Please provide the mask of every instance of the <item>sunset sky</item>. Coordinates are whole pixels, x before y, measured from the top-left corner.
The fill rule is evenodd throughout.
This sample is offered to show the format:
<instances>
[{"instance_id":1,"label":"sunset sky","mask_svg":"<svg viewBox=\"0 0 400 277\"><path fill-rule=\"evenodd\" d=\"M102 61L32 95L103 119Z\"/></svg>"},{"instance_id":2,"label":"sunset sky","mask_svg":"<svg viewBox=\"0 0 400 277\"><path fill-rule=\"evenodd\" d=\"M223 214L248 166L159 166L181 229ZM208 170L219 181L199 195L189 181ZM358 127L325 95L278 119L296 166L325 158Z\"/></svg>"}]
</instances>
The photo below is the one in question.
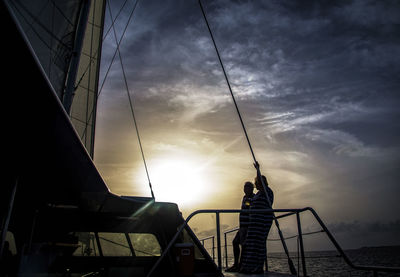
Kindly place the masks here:
<instances>
[{"instance_id":1,"label":"sunset sky","mask_svg":"<svg viewBox=\"0 0 400 277\"><path fill-rule=\"evenodd\" d=\"M345 248L379 245L400 245L400 47L400 3L396 1L212 1L202 0L258 161L275 194L274 208L299 208L310 206L316 210ZM120 46L121 53L156 200L177 202L185 217L196 209L213 208L240 208L244 181L253 181L255 174L252 158L198 3L194 0L147 0L139 2ZM151 196L129 105L118 54L98 99L95 162L112 192L122 195ZM114 53L116 44L112 28L103 44L101 83ZM135 1L128 1L116 21L117 38L121 37ZM203 236L212 229L212 225L193 222L193 228ZM280 224L287 236L293 234L297 228L291 220ZM237 216L223 218L224 228L237 227ZM318 229L309 216L304 216L303 228L310 231ZM117 15L124 1L112 1L111 7L113 18ZM105 30L110 26L110 14L107 7ZM327 245L310 241L310 245Z\"/></svg>"}]
</instances>

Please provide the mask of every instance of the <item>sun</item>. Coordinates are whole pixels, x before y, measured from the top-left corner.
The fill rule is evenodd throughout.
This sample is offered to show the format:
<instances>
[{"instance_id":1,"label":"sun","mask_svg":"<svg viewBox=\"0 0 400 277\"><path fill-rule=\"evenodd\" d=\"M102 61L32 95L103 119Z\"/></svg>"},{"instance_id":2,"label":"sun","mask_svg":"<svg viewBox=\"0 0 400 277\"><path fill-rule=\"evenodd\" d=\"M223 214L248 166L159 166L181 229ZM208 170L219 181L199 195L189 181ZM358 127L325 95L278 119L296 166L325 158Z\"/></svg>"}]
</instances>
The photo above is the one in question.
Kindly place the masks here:
<instances>
[{"instance_id":1,"label":"sun","mask_svg":"<svg viewBox=\"0 0 400 277\"><path fill-rule=\"evenodd\" d=\"M180 206L186 206L194 204L202 200L205 195L208 183L204 173L204 169L199 164L192 160L186 159L179 160L175 159L162 159L154 162L154 166L151 167L150 176L156 200L159 201L172 202L176 203Z\"/></svg>"}]
</instances>

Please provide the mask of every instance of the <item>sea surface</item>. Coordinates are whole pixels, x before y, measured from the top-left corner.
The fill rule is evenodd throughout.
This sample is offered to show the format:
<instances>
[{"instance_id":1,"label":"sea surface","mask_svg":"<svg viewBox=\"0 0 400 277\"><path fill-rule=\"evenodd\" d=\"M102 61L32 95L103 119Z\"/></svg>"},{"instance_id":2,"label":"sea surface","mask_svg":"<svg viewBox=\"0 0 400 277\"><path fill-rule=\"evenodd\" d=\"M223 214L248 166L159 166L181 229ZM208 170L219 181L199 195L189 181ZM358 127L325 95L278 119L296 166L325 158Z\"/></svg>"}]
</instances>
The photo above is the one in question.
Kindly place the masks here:
<instances>
[{"instance_id":1,"label":"sea surface","mask_svg":"<svg viewBox=\"0 0 400 277\"><path fill-rule=\"evenodd\" d=\"M306 264L307 276L374 276L371 271L365 271L355 270L348 266L344 260L337 251L313 251L305 253L306 259ZM351 250L345 250L345 253L354 264L359 265L371 266L373 265L377 266L400 267L400 246L390 246L386 247L368 247ZM269 271L284 273L290 273L286 256L284 253L268 253L268 261ZM296 268L296 269L300 268L300 276L303 276L301 261L296 253L289 253ZM379 272L377 276L400 276L400 273L393 273ZM232 264L231 258L229 258L227 263Z\"/></svg>"}]
</instances>

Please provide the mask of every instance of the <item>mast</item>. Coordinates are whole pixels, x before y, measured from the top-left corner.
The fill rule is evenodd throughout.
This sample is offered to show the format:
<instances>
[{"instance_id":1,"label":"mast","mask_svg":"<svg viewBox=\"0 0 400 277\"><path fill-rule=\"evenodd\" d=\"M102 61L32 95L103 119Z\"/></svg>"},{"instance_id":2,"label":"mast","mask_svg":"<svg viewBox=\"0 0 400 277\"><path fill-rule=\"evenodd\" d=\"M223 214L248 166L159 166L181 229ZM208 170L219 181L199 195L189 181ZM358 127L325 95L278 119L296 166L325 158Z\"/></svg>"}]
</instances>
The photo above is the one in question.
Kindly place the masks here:
<instances>
[{"instance_id":1,"label":"mast","mask_svg":"<svg viewBox=\"0 0 400 277\"><path fill-rule=\"evenodd\" d=\"M90 0L84 0L82 3L83 6L81 10L79 18L79 22L77 28L75 40L74 47L72 54L71 59L69 70L66 81L65 92L64 90L63 96L62 103L63 101L64 108L69 115L70 111L75 88L75 83L79 65L80 57L86 29L86 24L87 24L90 6Z\"/></svg>"}]
</instances>

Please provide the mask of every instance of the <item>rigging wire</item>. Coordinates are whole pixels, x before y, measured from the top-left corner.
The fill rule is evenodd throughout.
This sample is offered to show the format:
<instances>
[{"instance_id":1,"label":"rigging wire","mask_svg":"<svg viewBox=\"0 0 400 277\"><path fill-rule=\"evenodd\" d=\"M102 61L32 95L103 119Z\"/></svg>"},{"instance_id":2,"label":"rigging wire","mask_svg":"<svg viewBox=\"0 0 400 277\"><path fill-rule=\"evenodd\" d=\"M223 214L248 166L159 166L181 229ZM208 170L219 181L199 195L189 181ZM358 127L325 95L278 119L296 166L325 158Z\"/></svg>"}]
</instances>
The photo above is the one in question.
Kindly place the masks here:
<instances>
[{"instance_id":1,"label":"rigging wire","mask_svg":"<svg viewBox=\"0 0 400 277\"><path fill-rule=\"evenodd\" d=\"M202 14L208 29L211 38L216 52L219 60L220 65L224 74L225 78L227 84L235 106L244 133L250 150L254 161L254 165L257 171L257 178L262 184L267 201L270 207L272 208L272 202L269 197L267 191L267 187L262 177L259 164L256 159L254 152L252 148L250 140L239 109L234 95L224 66L217 46L212 32L205 13L201 0L198 0ZM290 270L293 275L297 275L295 267L291 259L290 260L289 252L282 233L277 218L273 214L273 218L279 234L285 253L286 253Z\"/></svg>"},{"instance_id":2,"label":"rigging wire","mask_svg":"<svg viewBox=\"0 0 400 277\"><path fill-rule=\"evenodd\" d=\"M58 44L63 46L66 50L70 48L66 43L62 41L62 38L59 38L53 33L42 23L40 21L30 10L21 3L18 1L10 1L10 4L21 17L29 27L28 31L29 30L31 30L36 36L48 49L55 54L57 54L57 52L53 49L48 44L45 39L39 32L36 27L34 28L36 25L43 29L44 33L45 33L50 37L54 39ZM28 17L28 16L32 19L31 23ZM39 14L41 14L45 7L43 9ZM28 15L26 16L23 13L24 12Z\"/></svg>"},{"instance_id":3,"label":"rigging wire","mask_svg":"<svg viewBox=\"0 0 400 277\"><path fill-rule=\"evenodd\" d=\"M147 177L148 180L151 193L153 199L156 199L155 198L151 183L148 169L142 145L138 126L136 119L136 118L133 107L133 102L130 95L130 91L127 80L122 57L119 46L116 31L114 25L113 26L113 31L115 40L117 44L117 50L119 57L122 72L125 86L127 95L128 97L131 113L134 123L135 128L142 157ZM113 18L110 5L108 5L108 9L110 14L111 20L113 20ZM138 0L136 3L137 4Z\"/></svg>"}]
</instances>

